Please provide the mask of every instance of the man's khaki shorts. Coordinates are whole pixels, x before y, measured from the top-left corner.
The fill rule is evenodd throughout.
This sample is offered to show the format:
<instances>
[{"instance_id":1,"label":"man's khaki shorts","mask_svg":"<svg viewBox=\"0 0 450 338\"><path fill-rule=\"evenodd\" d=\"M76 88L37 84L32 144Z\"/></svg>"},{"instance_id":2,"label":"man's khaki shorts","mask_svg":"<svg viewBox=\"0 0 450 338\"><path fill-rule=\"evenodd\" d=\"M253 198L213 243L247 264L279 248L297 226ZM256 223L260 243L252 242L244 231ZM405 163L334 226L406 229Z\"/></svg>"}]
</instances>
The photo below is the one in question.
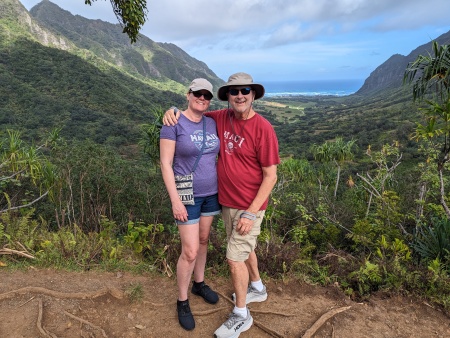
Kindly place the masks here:
<instances>
[{"instance_id":1,"label":"man's khaki shorts","mask_svg":"<svg viewBox=\"0 0 450 338\"><path fill-rule=\"evenodd\" d=\"M260 233L261 224L266 210L258 211L256 220L254 221L252 229L247 235L241 236L235 229L241 214L245 210L241 210L227 207L222 207L222 215L227 235L227 249L226 258L234 261L243 262L247 260L251 252L254 251L257 245L257 238Z\"/></svg>"}]
</instances>

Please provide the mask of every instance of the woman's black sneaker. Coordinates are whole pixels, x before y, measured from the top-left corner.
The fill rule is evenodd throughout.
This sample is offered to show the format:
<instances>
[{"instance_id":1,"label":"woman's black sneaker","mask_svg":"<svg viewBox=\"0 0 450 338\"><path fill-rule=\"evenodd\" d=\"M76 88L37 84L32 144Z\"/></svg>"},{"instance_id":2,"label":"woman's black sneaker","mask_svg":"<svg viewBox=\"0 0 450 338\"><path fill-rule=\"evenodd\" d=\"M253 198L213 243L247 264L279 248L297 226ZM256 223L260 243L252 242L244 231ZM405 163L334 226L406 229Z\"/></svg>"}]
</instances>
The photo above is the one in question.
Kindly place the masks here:
<instances>
[{"instance_id":1,"label":"woman's black sneaker","mask_svg":"<svg viewBox=\"0 0 450 338\"><path fill-rule=\"evenodd\" d=\"M195 327L195 322L189 306L189 300L181 301L177 300L177 309L179 322L180 324L184 329L189 331L194 329Z\"/></svg>"},{"instance_id":2,"label":"woman's black sneaker","mask_svg":"<svg viewBox=\"0 0 450 338\"><path fill-rule=\"evenodd\" d=\"M218 302L219 298L216 292L215 292L207 285L203 282L199 283L194 283L191 292L195 295L201 296L207 303L214 304Z\"/></svg>"}]
</instances>

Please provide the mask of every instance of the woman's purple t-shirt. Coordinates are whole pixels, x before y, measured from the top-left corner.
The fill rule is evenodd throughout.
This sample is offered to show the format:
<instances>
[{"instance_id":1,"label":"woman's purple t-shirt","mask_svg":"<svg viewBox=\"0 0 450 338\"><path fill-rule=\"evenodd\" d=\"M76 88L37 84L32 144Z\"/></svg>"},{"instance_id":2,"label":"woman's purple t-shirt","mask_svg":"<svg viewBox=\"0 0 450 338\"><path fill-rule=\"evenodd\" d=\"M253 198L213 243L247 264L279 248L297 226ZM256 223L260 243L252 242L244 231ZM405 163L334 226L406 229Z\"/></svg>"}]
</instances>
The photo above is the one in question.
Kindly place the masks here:
<instances>
[{"instance_id":1,"label":"woman's purple t-shirt","mask_svg":"<svg viewBox=\"0 0 450 338\"><path fill-rule=\"evenodd\" d=\"M203 121L197 122L191 121L182 114L181 114L177 124L174 126L163 126L160 133L160 138L172 140L176 141L173 163L174 175L185 175L191 173L196 160L201 151L203 139ZM220 147L220 142L217 133L215 121L211 118L203 116L206 121L206 134L205 147L201 158L194 173L194 196L199 197L212 195L218 192L216 160Z\"/></svg>"}]
</instances>

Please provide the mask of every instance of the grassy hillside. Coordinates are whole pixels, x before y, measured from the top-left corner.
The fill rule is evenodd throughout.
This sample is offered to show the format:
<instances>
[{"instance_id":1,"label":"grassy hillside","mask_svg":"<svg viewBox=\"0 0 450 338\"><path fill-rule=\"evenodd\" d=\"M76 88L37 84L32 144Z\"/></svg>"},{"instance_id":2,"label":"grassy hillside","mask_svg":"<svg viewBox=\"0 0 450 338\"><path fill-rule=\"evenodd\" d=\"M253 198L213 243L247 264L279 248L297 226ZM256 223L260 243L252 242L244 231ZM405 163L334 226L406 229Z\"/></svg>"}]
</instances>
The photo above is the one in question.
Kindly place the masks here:
<instances>
[{"instance_id":1,"label":"grassy hillside","mask_svg":"<svg viewBox=\"0 0 450 338\"><path fill-rule=\"evenodd\" d=\"M113 68L98 68L78 57L64 51L43 46L38 43L25 39L19 39L14 44L0 48L0 122L3 129L12 128L24 130L27 137L34 138L41 130L56 127L62 128L62 136L78 139L91 139L99 143L111 142L116 145L134 143L137 139L137 126L142 123L147 123L153 120L151 108L160 105L166 107L168 102L180 105L184 103L184 97L169 90L159 90L133 78Z\"/></svg>"}]
</instances>

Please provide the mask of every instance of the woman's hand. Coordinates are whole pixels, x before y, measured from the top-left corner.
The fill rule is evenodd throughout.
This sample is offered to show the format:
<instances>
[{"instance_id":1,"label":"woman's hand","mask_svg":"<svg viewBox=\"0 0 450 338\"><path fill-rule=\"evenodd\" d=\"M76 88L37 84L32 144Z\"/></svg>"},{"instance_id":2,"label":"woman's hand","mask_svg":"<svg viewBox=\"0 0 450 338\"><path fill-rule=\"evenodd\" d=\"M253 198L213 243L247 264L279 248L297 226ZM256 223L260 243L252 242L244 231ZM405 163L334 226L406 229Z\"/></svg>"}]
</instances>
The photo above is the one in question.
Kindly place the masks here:
<instances>
[{"instance_id":1,"label":"woman's hand","mask_svg":"<svg viewBox=\"0 0 450 338\"><path fill-rule=\"evenodd\" d=\"M173 203L172 204L172 209L174 218L182 222L187 222L188 218L188 214L186 208L182 202L181 203L181 200Z\"/></svg>"}]
</instances>

